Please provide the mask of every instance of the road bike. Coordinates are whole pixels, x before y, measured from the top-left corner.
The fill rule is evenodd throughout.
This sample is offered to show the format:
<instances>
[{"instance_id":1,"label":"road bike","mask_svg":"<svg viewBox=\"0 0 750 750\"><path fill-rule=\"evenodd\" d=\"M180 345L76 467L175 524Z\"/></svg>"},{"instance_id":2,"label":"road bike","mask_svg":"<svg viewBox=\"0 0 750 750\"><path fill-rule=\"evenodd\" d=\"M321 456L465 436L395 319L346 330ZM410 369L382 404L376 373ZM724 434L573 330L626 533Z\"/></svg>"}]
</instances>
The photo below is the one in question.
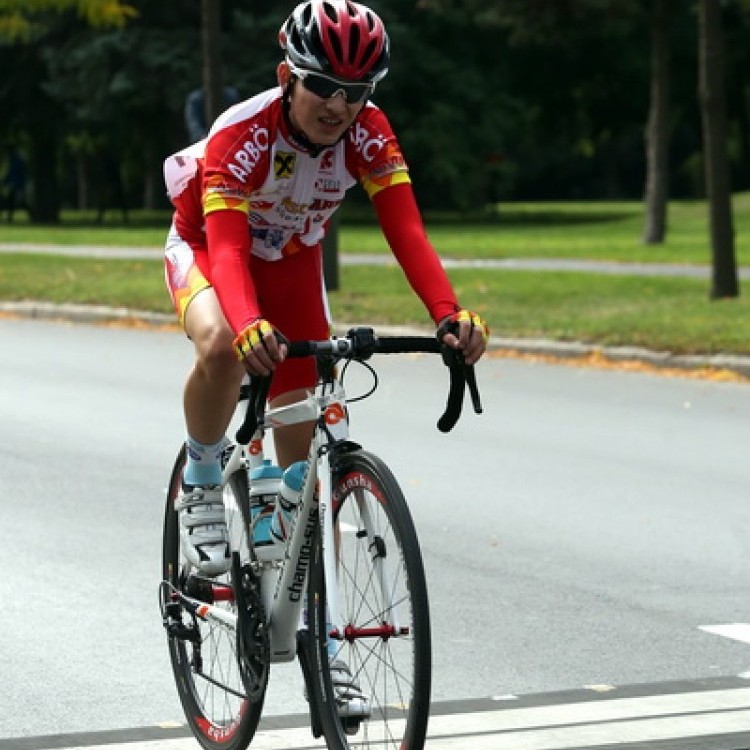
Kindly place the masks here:
<instances>
[{"instance_id":1,"label":"road bike","mask_svg":"<svg viewBox=\"0 0 750 750\"><path fill-rule=\"evenodd\" d=\"M349 438L349 402L370 396L377 389L378 375L369 360L374 353L441 352L450 372L450 387L445 412L438 422L439 430L450 431L460 417L467 383L476 413L482 410L472 367L465 366L460 355L430 337L378 337L370 328L356 328L343 337L289 343L289 357L316 356L319 382L315 390L299 403L272 409L265 407L270 378L251 378L239 396L248 402L245 418L223 458L223 496L230 541L231 568L224 576L202 577L181 553L176 501L179 496L185 460L184 444L177 457L167 492L163 544L163 579L158 590L176 686L191 731L206 750L244 750L252 740L259 723L271 664L299 659L313 734L334 750L353 747L421 750L425 742L430 704L431 676L431 643L428 595L419 541L404 495L385 463ZM272 493L259 493L251 478L261 476L271 463L264 457L263 438L269 429L314 420L314 433L296 505L287 510L285 540L271 540L260 532L278 508ZM330 666L343 660L368 701L369 715L348 716L337 696ZM373 380L369 392L347 399L343 379L352 360L366 366Z\"/></svg>"}]
</instances>

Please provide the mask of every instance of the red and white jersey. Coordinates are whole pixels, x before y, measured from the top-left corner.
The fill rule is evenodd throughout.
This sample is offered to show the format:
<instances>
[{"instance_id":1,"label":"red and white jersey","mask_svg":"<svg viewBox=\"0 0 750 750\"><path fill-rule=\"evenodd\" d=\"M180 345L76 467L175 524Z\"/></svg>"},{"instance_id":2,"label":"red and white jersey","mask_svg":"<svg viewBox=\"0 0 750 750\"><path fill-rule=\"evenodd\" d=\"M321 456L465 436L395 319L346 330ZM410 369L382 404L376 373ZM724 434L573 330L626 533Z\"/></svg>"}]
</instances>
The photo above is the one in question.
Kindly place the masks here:
<instances>
[{"instance_id":1,"label":"red and white jersey","mask_svg":"<svg viewBox=\"0 0 750 750\"><path fill-rule=\"evenodd\" d=\"M371 102L365 105L342 139L314 156L290 133L283 109L281 88L274 88L238 104L220 116L204 140L165 159L164 172L168 194L175 207L174 221L178 240L190 246L193 255L185 264L167 254L168 274L173 290L189 286L190 276L200 272L205 284L213 285L230 326L238 333L261 315L250 267L249 253L266 261L277 261L320 244L330 218L349 188L359 182L370 196L382 230L408 280L436 323L458 309L455 293L424 230L403 155L384 113ZM212 240L207 242L206 223ZM247 235L243 231L247 216Z\"/></svg>"},{"instance_id":2,"label":"red and white jersey","mask_svg":"<svg viewBox=\"0 0 750 750\"><path fill-rule=\"evenodd\" d=\"M371 198L387 186L410 182L406 164L387 119L379 108L370 103L365 106L343 139L314 157L297 143L288 130L282 108L282 90L276 87L235 105L218 118L206 139L169 157L165 162L164 171L168 195L175 207L175 224L180 236L195 247L205 247L203 217L217 210L238 210L248 215L252 254L267 260L277 260L302 248L316 245L323 238L326 224L343 199L346 192L359 181Z\"/></svg>"}]
</instances>

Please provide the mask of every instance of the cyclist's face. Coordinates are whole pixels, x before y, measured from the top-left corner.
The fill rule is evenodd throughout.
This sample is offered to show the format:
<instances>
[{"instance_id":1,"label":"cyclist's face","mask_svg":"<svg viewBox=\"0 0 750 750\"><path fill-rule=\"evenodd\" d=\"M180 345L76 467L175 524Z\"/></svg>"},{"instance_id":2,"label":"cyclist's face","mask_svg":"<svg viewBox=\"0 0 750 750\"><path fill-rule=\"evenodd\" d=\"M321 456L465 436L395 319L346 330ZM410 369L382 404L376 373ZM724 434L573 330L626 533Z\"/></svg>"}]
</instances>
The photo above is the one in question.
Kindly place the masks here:
<instances>
[{"instance_id":1,"label":"cyclist's face","mask_svg":"<svg viewBox=\"0 0 750 750\"><path fill-rule=\"evenodd\" d=\"M290 97L290 117L293 125L303 133L313 143L324 145L331 145L336 143L353 122L366 102L348 104L342 94L325 99L313 94L298 79L294 84ZM279 81L282 86L289 80L289 71L284 62L279 67Z\"/></svg>"}]
</instances>

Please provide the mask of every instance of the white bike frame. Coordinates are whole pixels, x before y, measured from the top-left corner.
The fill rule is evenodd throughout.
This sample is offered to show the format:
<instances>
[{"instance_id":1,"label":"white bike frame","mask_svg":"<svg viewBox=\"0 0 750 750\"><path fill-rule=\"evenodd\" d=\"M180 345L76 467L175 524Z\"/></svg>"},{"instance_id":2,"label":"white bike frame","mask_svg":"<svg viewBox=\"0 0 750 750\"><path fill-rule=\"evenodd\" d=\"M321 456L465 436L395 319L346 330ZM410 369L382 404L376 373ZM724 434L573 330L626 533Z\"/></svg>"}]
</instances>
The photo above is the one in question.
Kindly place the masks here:
<instances>
[{"instance_id":1,"label":"white bike frame","mask_svg":"<svg viewBox=\"0 0 750 750\"><path fill-rule=\"evenodd\" d=\"M319 388L315 394L309 393L306 399L290 405L268 410L248 445L235 447L224 469L223 482L226 487L231 475L238 470L250 471L264 462L263 440L266 430L311 421L316 422L307 461L307 471L299 502L291 520L289 537L280 560L277 545L256 549L255 567L261 583L261 595L269 625L271 662L293 661L297 653L296 636L305 602L307 580L311 559L312 542L316 527L320 524L326 585L328 632L336 638L344 638L345 624L338 602L336 540L333 517L331 475L328 449L335 443L348 439L348 414L343 386L337 381L332 388L328 385ZM222 625L237 628L237 615L217 606L183 597L194 605L200 617L217 621ZM383 566L377 558L374 563L384 602L388 602L390 589ZM373 528L367 504L359 498L358 505L368 535ZM249 550L241 548L242 563L248 562ZM398 633L399 622L393 621L388 624ZM395 606L388 608L395 619ZM226 512L239 512L236 508Z\"/></svg>"}]
</instances>

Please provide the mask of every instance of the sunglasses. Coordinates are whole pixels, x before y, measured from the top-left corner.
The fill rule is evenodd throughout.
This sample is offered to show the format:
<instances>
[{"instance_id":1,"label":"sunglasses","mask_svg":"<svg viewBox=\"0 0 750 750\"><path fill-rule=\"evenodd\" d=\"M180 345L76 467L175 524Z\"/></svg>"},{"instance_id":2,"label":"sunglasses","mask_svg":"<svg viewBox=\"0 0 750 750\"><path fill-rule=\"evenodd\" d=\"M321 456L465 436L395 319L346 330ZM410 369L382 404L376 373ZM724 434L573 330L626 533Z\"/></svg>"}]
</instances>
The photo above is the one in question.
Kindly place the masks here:
<instances>
[{"instance_id":1,"label":"sunglasses","mask_svg":"<svg viewBox=\"0 0 750 750\"><path fill-rule=\"evenodd\" d=\"M301 80L305 88L318 97L328 99L342 93L347 104L357 104L363 102L371 95L375 88L375 82L348 82L337 79L318 72L295 68L291 68L293 74Z\"/></svg>"}]
</instances>

